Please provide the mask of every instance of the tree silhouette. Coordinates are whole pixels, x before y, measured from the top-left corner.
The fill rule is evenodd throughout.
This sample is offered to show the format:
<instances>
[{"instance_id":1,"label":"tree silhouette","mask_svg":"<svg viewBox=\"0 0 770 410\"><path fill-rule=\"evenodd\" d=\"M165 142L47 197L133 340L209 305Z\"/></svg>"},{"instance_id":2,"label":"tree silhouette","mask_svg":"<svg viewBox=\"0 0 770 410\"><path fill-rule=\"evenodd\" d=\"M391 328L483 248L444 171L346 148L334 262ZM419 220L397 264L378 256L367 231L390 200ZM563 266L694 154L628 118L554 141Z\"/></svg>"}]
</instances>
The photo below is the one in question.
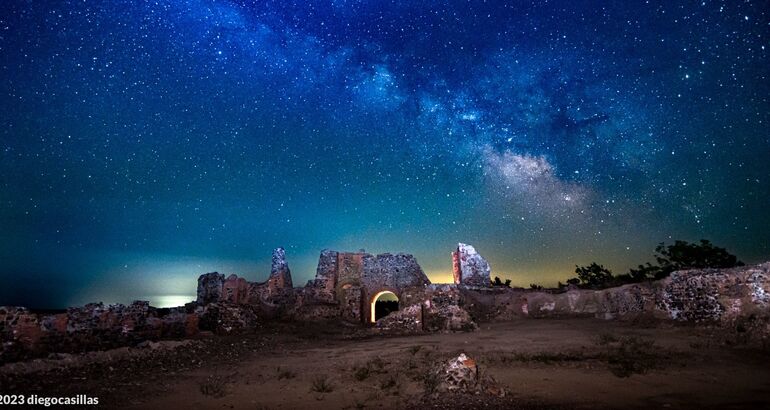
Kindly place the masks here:
<instances>
[{"instance_id":1,"label":"tree silhouette","mask_svg":"<svg viewBox=\"0 0 770 410\"><path fill-rule=\"evenodd\" d=\"M579 285L580 283L580 279L578 278L572 278L570 279L569 279L565 282L569 285Z\"/></svg>"},{"instance_id":2,"label":"tree silhouette","mask_svg":"<svg viewBox=\"0 0 770 410\"><path fill-rule=\"evenodd\" d=\"M499 287L510 287L511 283L511 279L507 279L503 282L498 276L495 276L493 281L492 282L492 286Z\"/></svg>"},{"instance_id":3,"label":"tree silhouette","mask_svg":"<svg viewBox=\"0 0 770 410\"><path fill-rule=\"evenodd\" d=\"M689 269L718 268L729 268L737 266L743 266L743 262L739 261L736 256L731 254L724 248L714 246L711 242L702 238L699 243L691 243L677 239L674 244L666 246L665 243L660 243L655 249L655 257L659 266L655 266L649 263L630 270L629 274L634 280L653 279L660 279L668 276L676 270Z\"/></svg>"},{"instance_id":4,"label":"tree silhouette","mask_svg":"<svg viewBox=\"0 0 770 410\"><path fill-rule=\"evenodd\" d=\"M592 287L597 287L605 285L613 279L613 276L611 271L603 266L596 263L597 262L593 262L588 266L581 267L576 265L576 269L575 272L579 280L585 285Z\"/></svg>"},{"instance_id":5,"label":"tree silhouette","mask_svg":"<svg viewBox=\"0 0 770 410\"><path fill-rule=\"evenodd\" d=\"M566 280L567 284L585 287L602 287L617 286L628 283L636 283L646 280L655 280L664 278L677 270L715 268L728 268L745 265L736 256L730 253L724 248L714 246L711 242L702 238L698 243L691 243L677 239L672 246L661 242L655 249L655 258L658 264L654 265L650 263L640 264L636 269L631 268L628 273L614 276L610 270L594 262L587 266L581 267L576 265L575 273L579 276Z\"/></svg>"}]
</instances>

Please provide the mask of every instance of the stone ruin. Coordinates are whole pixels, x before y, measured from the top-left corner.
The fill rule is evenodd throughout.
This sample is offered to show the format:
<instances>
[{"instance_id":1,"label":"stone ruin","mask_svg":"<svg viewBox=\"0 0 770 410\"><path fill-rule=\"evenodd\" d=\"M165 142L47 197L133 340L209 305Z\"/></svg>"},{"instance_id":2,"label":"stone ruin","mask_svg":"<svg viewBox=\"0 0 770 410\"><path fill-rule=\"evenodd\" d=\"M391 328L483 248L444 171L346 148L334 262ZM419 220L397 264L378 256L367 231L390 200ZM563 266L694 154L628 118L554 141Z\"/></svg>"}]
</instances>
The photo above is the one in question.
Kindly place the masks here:
<instances>
[{"instance_id":1,"label":"stone ruin","mask_svg":"<svg viewBox=\"0 0 770 410\"><path fill-rule=\"evenodd\" d=\"M452 252L453 270L454 284L461 284L469 286L486 287L490 286L490 267L487 261L479 255L473 246L461 243L459 243L457 249Z\"/></svg>"},{"instance_id":2,"label":"stone ruin","mask_svg":"<svg viewBox=\"0 0 770 410\"><path fill-rule=\"evenodd\" d=\"M666 279L598 290L572 288L565 291L491 287L489 263L471 245L459 244L452 254L454 284L432 284L412 254L387 254L374 255L364 252L342 252L327 250L321 251L315 278L302 287L294 287L284 248L273 251L270 275L265 282L250 282L235 275L226 276L216 272L204 274L198 278L197 300L184 306L160 309L141 301L128 305L94 303L53 313L37 312L21 307L0 307L0 363L58 352L72 352L135 345L146 340L192 337L201 332L228 334L254 330L267 320L304 321L333 320L373 327L376 332L403 333L475 330L477 321L519 320L526 318L575 317L628 320L643 319L714 324L744 341L766 347L770 344L770 263L726 269L679 270ZM381 292L391 292L397 297L399 310L377 320L372 309Z\"/></svg>"},{"instance_id":3,"label":"stone ruin","mask_svg":"<svg viewBox=\"0 0 770 410\"><path fill-rule=\"evenodd\" d=\"M342 252L327 250L321 251L315 278L300 288L293 288L290 273L283 248L274 250L272 270L268 281L260 283L249 282L234 275L227 277L218 273L204 274L199 278L197 304L204 306L211 304L224 304L246 305L254 307L265 317L293 320L337 319L353 323L375 323L373 308L378 296L385 292L394 293L402 310L401 321L408 320L413 322L410 328L422 328L427 315L442 315L453 309L452 317L461 317L472 323L467 315L453 311L458 309L459 294L454 287L444 287L433 285L413 256L406 254L384 254L374 255L364 252ZM490 287L489 268L485 272L477 273L472 278L482 287ZM486 281L477 278L486 273ZM472 267L467 269L470 275L474 275ZM404 312L409 312L409 317L404 317ZM482 258L476 253L475 258Z\"/></svg>"}]
</instances>

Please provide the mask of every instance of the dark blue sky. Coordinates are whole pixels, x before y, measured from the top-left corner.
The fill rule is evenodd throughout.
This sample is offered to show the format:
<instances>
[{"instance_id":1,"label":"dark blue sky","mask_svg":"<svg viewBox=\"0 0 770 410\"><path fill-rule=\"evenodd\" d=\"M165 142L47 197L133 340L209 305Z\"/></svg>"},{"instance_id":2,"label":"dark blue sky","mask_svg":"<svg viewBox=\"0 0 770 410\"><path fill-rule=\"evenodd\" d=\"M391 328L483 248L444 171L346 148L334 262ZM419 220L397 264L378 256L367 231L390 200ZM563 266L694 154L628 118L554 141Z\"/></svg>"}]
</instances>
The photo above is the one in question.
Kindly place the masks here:
<instances>
[{"instance_id":1,"label":"dark blue sky","mask_svg":"<svg viewBox=\"0 0 770 410\"><path fill-rule=\"evenodd\" d=\"M194 292L196 275L211 269L259 280L267 277L271 248L285 246L296 284L312 278L320 249L412 252L435 282L450 279L452 247L459 241L471 243L492 263L493 273L520 285L553 283L571 276L575 264L603 263L617 272L650 260L657 242L707 238L751 263L770 259L770 113L768 77L768 2L580 1L491 2L273 1L11 1L0 4L0 303L55 307L97 300L112 302L177 295L182 301Z\"/></svg>"}]
</instances>

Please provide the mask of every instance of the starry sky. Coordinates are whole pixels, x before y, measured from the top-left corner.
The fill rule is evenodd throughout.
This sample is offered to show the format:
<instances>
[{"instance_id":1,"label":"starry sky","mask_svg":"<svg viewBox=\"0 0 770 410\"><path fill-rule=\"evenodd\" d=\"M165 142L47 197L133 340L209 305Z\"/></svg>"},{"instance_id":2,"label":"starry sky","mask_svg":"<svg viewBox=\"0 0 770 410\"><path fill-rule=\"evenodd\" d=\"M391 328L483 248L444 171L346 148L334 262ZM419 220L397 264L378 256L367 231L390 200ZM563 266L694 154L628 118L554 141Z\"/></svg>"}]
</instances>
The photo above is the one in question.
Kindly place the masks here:
<instances>
[{"instance_id":1,"label":"starry sky","mask_svg":"<svg viewBox=\"0 0 770 410\"><path fill-rule=\"evenodd\" d=\"M0 303L54 308L94 301L127 302L140 297L162 306L192 299L198 274L213 270L261 281L268 277L271 249L284 246L296 285L312 278L321 249L413 253L434 282L451 281L451 251L457 242L471 243L491 262L493 273L523 287L535 282L549 286L574 275L574 265L597 261L619 273L651 258L657 242L708 238L749 263L770 260L770 145L769 62L770 7L766 1L444 1L329 0L325 1L127 0L5 1L0 7Z\"/></svg>"}]
</instances>

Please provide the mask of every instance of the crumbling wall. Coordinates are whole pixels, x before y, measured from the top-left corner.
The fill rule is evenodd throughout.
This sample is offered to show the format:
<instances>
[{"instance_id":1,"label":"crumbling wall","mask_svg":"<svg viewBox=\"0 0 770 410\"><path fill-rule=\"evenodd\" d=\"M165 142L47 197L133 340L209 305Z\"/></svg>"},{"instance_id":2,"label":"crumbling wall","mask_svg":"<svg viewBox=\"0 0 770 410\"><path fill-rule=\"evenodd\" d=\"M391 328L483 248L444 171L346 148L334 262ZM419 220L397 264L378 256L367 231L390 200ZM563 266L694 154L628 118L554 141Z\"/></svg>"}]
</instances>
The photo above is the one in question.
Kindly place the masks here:
<instances>
[{"instance_id":1,"label":"crumbling wall","mask_svg":"<svg viewBox=\"0 0 770 410\"><path fill-rule=\"evenodd\" d=\"M702 269L678 271L659 281L632 284L600 290L574 289L560 293L503 288L482 289L462 288L460 305L469 311L475 318L485 320L506 320L527 317L541 318L586 316L608 319L628 319L646 316L655 319L694 322L707 322L731 326L752 316L752 326L757 328L756 320L763 322L770 313L770 262L761 265L723 269Z\"/></svg>"},{"instance_id":2,"label":"crumbling wall","mask_svg":"<svg viewBox=\"0 0 770 410\"><path fill-rule=\"evenodd\" d=\"M449 331L472 331L478 327L468 312L460 306L461 292L460 287L450 284L432 284L419 288L411 288L414 293L403 299L411 302L401 304L405 307L377 321L376 326L379 330L391 333L411 333Z\"/></svg>"},{"instance_id":3,"label":"crumbling wall","mask_svg":"<svg viewBox=\"0 0 770 410\"><path fill-rule=\"evenodd\" d=\"M261 322L260 311L256 307L249 305L238 305L227 303L212 303L205 305L195 307L195 314L199 319L199 330L210 331L217 334L225 334L238 333L250 331L258 328Z\"/></svg>"},{"instance_id":4,"label":"crumbling wall","mask_svg":"<svg viewBox=\"0 0 770 410\"><path fill-rule=\"evenodd\" d=\"M197 302L203 304L219 301L223 294L223 285L225 280L225 276L216 272L208 273L199 276L197 287Z\"/></svg>"},{"instance_id":5,"label":"crumbling wall","mask_svg":"<svg viewBox=\"0 0 770 410\"><path fill-rule=\"evenodd\" d=\"M105 306L101 303L88 304L82 307L70 308L65 312L48 314L32 312L25 308L13 307L0 307L0 337L2 344L0 351L0 363L38 356L53 352L75 352L104 349L137 344L145 340L190 337L198 332L198 315L193 312L191 307L160 309L149 306L149 302L137 301L129 305L117 304Z\"/></svg>"},{"instance_id":6,"label":"crumbling wall","mask_svg":"<svg viewBox=\"0 0 770 410\"><path fill-rule=\"evenodd\" d=\"M396 289L400 291L403 289L413 287L423 287L431 283L412 254L394 254L386 253L374 256L366 253L363 260L362 285L370 291L377 291L380 289Z\"/></svg>"},{"instance_id":7,"label":"crumbling wall","mask_svg":"<svg viewBox=\"0 0 770 410\"><path fill-rule=\"evenodd\" d=\"M280 306L287 305L293 303L293 291L291 273L285 257L285 249L277 248L273 251L270 275L265 282L250 282L233 274L227 277L216 272L201 275L198 280L197 303L203 305L214 303L247 304L261 306L265 312L280 310Z\"/></svg>"},{"instance_id":8,"label":"crumbling wall","mask_svg":"<svg viewBox=\"0 0 770 410\"><path fill-rule=\"evenodd\" d=\"M430 282L413 256L406 254L385 254L373 255L363 251L355 252L342 252L323 250L320 255L315 279L308 282L305 288L294 291L297 295L297 305L292 312L293 319L310 320L321 317L327 318L331 315L352 322L366 322L371 312L371 299L380 291L387 290L396 294L402 307L409 305L403 303L404 296L410 304L422 296L424 287ZM335 316L334 309L335 305L337 309Z\"/></svg>"},{"instance_id":9,"label":"crumbling wall","mask_svg":"<svg viewBox=\"0 0 770 410\"><path fill-rule=\"evenodd\" d=\"M587 316L608 319L632 319L642 316L654 319L718 324L737 335L734 339L770 346L770 263L746 267L679 271L662 280L600 290L570 289L565 292L524 290L489 286L490 266L471 246L460 244L453 256L456 284L432 285L413 256L404 254L373 255L363 252L321 251L315 279L302 288L294 288L283 248L274 249L269 279L264 282L249 282L235 275L228 276L215 272L198 277L197 301L183 307L160 309L149 306L149 302L135 302L130 305L105 305L97 303L58 312L36 313L22 307L0 307L0 363L54 352L71 352L131 345L141 341L192 336L200 330L222 333L242 332L257 328L265 319L309 320L330 319L363 322L370 317L371 300L378 291L390 290L398 296L401 310L378 321L377 329L405 332L473 330L476 326L475 321Z\"/></svg>"}]
</instances>

